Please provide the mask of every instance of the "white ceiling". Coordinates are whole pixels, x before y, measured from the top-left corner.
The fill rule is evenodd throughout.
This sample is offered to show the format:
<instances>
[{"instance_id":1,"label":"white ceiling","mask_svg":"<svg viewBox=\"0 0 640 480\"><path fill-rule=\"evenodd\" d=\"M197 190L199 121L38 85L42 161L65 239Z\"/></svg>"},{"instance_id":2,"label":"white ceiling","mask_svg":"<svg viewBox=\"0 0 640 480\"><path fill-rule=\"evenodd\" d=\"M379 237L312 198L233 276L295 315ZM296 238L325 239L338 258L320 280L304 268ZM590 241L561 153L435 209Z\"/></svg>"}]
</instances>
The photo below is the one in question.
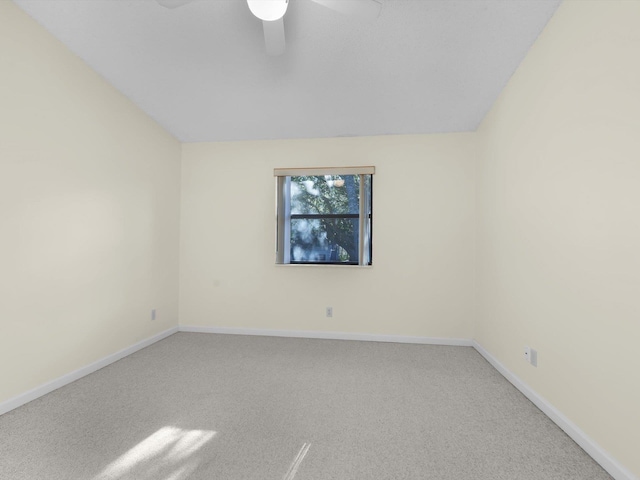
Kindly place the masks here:
<instances>
[{"instance_id":1,"label":"white ceiling","mask_svg":"<svg viewBox=\"0 0 640 480\"><path fill-rule=\"evenodd\" d=\"M284 19L287 49L280 58L265 55L261 22L251 15L245 0L198 0L177 9L165 9L152 0L13 0L131 100L183 142L405 134L474 131L562 0L384 0L380 16L372 22L340 14L307 0L291 0Z\"/></svg>"}]
</instances>

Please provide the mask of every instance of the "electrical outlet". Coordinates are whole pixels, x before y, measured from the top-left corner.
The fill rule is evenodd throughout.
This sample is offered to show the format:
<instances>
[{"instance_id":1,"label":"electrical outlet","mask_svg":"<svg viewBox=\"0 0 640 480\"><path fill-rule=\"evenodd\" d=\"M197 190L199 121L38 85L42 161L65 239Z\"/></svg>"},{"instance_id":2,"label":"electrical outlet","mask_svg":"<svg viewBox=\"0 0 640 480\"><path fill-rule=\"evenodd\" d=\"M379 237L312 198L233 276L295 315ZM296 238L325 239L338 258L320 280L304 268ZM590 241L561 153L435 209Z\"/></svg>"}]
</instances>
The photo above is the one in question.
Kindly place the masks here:
<instances>
[{"instance_id":1,"label":"electrical outlet","mask_svg":"<svg viewBox=\"0 0 640 480\"><path fill-rule=\"evenodd\" d=\"M152 309L151 312L151 319L152 321L156 320L156 309Z\"/></svg>"},{"instance_id":2,"label":"electrical outlet","mask_svg":"<svg viewBox=\"0 0 640 480\"><path fill-rule=\"evenodd\" d=\"M332 318L333 316L333 308L331 307L326 307L326 317L328 318Z\"/></svg>"},{"instance_id":3,"label":"electrical outlet","mask_svg":"<svg viewBox=\"0 0 640 480\"><path fill-rule=\"evenodd\" d=\"M524 357L526 361L532 365L532 366L537 367L537 351L533 349L528 346L524 346Z\"/></svg>"}]
</instances>

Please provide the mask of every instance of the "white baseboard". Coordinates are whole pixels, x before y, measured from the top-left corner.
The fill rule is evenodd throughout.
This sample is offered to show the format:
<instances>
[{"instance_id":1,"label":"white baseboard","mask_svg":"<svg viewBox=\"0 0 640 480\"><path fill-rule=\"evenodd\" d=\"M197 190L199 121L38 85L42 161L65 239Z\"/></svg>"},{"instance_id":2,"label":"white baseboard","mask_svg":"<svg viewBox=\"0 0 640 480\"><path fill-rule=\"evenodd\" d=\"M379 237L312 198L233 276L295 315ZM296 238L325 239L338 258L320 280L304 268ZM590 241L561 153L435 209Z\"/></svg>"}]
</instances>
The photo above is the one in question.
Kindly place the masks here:
<instances>
[{"instance_id":1,"label":"white baseboard","mask_svg":"<svg viewBox=\"0 0 640 480\"><path fill-rule=\"evenodd\" d=\"M0 415L8 412L57 389L109 365L131 354L178 332L178 327L174 327L112 354L99 360L44 384L1 403L0 404Z\"/></svg>"},{"instance_id":2,"label":"white baseboard","mask_svg":"<svg viewBox=\"0 0 640 480\"><path fill-rule=\"evenodd\" d=\"M577 426L567 418L549 402L541 396L503 365L477 342L473 340L473 347L497 370L511 383L556 424L616 480L639 480L636 476L618 462L607 452L588 436Z\"/></svg>"},{"instance_id":3,"label":"white baseboard","mask_svg":"<svg viewBox=\"0 0 640 480\"><path fill-rule=\"evenodd\" d=\"M440 345L455 346L473 346L471 339L408 336L355 333L324 331L288 330L262 329L219 327L211 327L189 326L182 325L178 327L180 332L201 333L207 333L260 336L284 337L318 339L351 340L381 342Z\"/></svg>"}]
</instances>

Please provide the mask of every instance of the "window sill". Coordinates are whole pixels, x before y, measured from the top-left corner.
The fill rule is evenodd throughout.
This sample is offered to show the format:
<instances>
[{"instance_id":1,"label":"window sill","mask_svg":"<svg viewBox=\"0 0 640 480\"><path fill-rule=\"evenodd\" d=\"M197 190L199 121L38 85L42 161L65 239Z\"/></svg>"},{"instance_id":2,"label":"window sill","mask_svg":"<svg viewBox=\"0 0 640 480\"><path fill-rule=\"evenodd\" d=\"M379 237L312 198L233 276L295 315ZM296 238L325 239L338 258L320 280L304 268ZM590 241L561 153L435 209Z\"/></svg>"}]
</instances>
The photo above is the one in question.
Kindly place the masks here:
<instances>
[{"instance_id":1,"label":"window sill","mask_svg":"<svg viewBox=\"0 0 640 480\"><path fill-rule=\"evenodd\" d=\"M319 264L321 263L313 264L282 264L276 263L275 265L276 267L295 268L326 268L349 269L369 269L373 268L373 265L352 265L330 264Z\"/></svg>"}]
</instances>

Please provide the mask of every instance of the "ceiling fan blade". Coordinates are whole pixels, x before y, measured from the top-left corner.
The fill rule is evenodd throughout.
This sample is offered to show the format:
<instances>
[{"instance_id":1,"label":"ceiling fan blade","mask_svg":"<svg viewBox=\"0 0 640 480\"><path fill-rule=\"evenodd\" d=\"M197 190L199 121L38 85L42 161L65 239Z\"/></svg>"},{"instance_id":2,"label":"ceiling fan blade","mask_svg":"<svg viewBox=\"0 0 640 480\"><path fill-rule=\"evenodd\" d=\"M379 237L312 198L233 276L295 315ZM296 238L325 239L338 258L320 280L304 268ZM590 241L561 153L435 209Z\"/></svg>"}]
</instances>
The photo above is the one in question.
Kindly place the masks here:
<instances>
[{"instance_id":1,"label":"ceiling fan blade","mask_svg":"<svg viewBox=\"0 0 640 480\"><path fill-rule=\"evenodd\" d=\"M158 4L159 4L164 7L169 8L174 8L179 7L191 2L192 0L156 0Z\"/></svg>"},{"instance_id":2,"label":"ceiling fan blade","mask_svg":"<svg viewBox=\"0 0 640 480\"><path fill-rule=\"evenodd\" d=\"M266 53L271 56L277 56L283 54L285 50L285 35L283 18L273 21L263 21L264 39L265 39Z\"/></svg>"},{"instance_id":3,"label":"ceiling fan blade","mask_svg":"<svg viewBox=\"0 0 640 480\"><path fill-rule=\"evenodd\" d=\"M382 3L378 0L311 0L316 3L343 14L358 16L368 20L373 20L378 17L382 8Z\"/></svg>"}]
</instances>

